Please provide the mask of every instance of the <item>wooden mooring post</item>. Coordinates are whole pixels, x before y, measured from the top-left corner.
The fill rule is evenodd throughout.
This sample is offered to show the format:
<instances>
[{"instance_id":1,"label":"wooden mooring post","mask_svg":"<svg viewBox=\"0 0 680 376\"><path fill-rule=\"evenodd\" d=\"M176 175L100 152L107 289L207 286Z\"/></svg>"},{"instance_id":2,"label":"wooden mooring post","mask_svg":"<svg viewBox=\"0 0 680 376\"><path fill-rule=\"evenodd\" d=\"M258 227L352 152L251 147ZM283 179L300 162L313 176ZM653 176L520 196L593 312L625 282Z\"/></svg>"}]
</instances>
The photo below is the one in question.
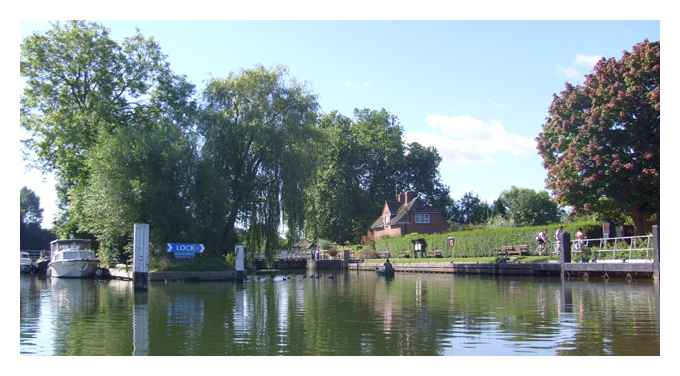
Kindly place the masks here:
<instances>
[{"instance_id":1,"label":"wooden mooring post","mask_svg":"<svg viewBox=\"0 0 680 376\"><path fill-rule=\"evenodd\" d=\"M134 224L133 231L133 284L135 290L148 290L149 268L149 224Z\"/></svg>"}]
</instances>

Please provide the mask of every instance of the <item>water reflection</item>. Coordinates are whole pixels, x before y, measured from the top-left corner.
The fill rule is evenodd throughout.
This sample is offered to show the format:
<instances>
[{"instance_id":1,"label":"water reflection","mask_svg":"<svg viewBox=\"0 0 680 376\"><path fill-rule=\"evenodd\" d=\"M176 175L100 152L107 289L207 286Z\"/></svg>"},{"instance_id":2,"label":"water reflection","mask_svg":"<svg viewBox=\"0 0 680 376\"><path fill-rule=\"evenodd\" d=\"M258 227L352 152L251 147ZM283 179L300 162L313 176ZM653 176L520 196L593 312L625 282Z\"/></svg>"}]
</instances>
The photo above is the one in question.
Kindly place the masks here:
<instances>
[{"instance_id":1,"label":"water reflection","mask_svg":"<svg viewBox=\"0 0 680 376\"><path fill-rule=\"evenodd\" d=\"M67 280L40 280L33 277L21 277L21 353L84 355L279 355L499 355L516 354L551 355L659 354L659 296L654 284L645 282L561 282L557 279L403 274L388 282L372 273L351 272L343 274L321 274L318 279L301 276L251 278L245 283L151 283L148 293L134 293L130 282L117 281Z\"/></svg>"},{"instance_id":2,"label":"water reflection","mask_svg":"<svg viewBox=\"0 0 680 376\"><path fill-rule=\"evenodd\" d=\"M133 319L133 355L137 356L149 354L149 320L148 297L148 293L145 291L136 290L134 294Z\"/></svg>"}]
</instances>

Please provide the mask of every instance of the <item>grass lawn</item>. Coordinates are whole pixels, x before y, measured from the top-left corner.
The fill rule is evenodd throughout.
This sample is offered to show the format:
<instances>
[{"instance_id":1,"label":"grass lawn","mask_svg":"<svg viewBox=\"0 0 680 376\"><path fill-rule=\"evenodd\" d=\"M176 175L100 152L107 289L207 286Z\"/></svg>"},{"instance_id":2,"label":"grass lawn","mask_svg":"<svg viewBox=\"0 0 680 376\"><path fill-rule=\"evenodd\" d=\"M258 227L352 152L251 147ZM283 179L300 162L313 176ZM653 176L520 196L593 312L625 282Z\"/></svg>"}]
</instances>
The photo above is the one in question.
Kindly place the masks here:
<instances>
[{"instance_id":1,"label":"grass lawn","mask_svg":"<svg viewBox=\"0 0 680 376\"><path fill-rule=\"evenodd\" d=\"M191 259L179 260L163 257L152 257L150 263L150 271L154 272L163 271L218 271L233 270L233 267L227 263L224 257L216 256L206 256L198 255Z\"/></svg>"},{"instance_id":2,"label":"grass lawn","mask_svg":"<svg viewBox=\"0 0 680 376\"><path fill-rule=\"evenodd\" d=\"M390 260L392 264L411 264L420 263L424 264L431 263L433 264L438 263L458 263L462 264L469 263L478 263L482 264L487 263L496 263L496 257L460 257L458 258L391 258ZM559 258L556 256L522 256L520 257L511 257L509 262L528 263L546 263L553 260L558 262ZM385 261L385 259L366 259L365 264L378 264L382 265Z\"/></svg>"}]
</instances>

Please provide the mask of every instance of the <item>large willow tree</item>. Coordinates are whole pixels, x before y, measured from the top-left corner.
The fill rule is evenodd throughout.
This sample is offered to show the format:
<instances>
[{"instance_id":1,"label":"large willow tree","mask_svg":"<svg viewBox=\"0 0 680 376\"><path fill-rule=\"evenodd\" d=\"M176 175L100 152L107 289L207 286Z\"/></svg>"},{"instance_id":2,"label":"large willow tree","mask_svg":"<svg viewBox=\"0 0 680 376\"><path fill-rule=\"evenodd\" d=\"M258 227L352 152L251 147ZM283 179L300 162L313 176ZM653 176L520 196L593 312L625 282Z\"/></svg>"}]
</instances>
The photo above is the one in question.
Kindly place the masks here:
<instances>
[{"instance_id":1,"label":"large willow tree","mask_svg":"<svg viewBox=\"0 0 680 376\"><path fill-rule=\"evenodd\" d=\"M279 245L279 232L283 220L288 228L290 240L300 235L304 222L303 192L313 162L309 152L314 134L317 106L316 98L306 90L304 86L288 78L285 68L267 69L261 66L210 81L203 95L203 112L199 127L203 142L198 178L199 199L198 211L210 252L232 252L235 243L237 226L248 229L250 250L263 249L269 257Z\"/></svg>"}]
</instances>

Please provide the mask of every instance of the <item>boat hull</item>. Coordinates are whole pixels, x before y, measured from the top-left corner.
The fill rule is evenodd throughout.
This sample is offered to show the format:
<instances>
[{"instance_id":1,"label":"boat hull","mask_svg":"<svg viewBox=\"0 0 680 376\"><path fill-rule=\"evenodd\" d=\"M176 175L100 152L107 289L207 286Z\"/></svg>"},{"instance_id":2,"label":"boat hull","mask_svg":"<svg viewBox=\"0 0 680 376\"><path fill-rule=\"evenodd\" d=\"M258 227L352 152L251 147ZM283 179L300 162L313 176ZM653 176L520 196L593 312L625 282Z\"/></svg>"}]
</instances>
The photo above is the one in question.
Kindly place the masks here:
<instances>
[{"instance_id":1,"label":"boat hull","mask_svg":"<svg viewBox=\"0 0 680 376\"><path fill-rule=\"evenodd\" d=\"M99 262L95 260L69 260L67 261L55 261L50 263L48 273L51 277L62 278L90 278L94 277Z\"/></svg>"},{"instance_id":2,"label":"boat hull","mask_svg":"<svg viewBox=\"0 0 680 376\"><path fill-rule=\"evenodd\" d=\"M394 276L394 270L385 270L384 268L375 269L378 276L383 276L387 278L395 277Z\"/></svg>"}]
</instances>

